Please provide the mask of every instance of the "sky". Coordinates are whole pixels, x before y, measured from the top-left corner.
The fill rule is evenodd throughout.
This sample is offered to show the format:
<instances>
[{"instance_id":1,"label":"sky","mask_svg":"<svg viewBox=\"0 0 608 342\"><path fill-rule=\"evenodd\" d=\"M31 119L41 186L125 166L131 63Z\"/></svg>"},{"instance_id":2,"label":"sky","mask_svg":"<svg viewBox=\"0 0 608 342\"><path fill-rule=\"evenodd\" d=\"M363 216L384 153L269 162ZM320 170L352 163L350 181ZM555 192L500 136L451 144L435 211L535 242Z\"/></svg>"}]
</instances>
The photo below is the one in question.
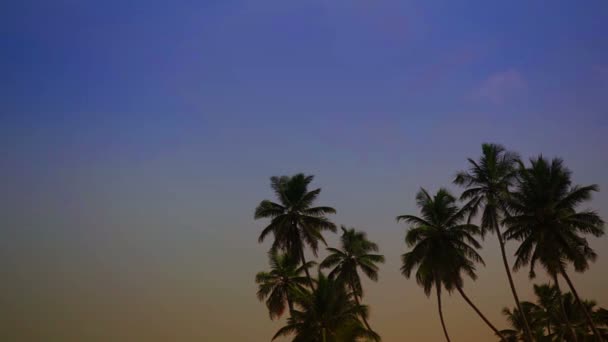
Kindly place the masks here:
<instances>
[{"instance_id":1,"label":"sky","mask_svg":"<svg viewBox=\"0 0 608 342\"><path fill-rule=\"evenodd\" d=\"M266 252L271 241L259 245L256 238L266 222L253 220L253 209L263 199L273 199L268 177L303 172L316 175L313 186L323 188L318 204L336 207L332 221L365 230L387 257L378 283L366 282L365 302L371 306L370 322L386 341L441 341L442 335L434 298L426 298L421 288L398 273L407 227L394 221L397 215L416 212L414 196L421 185L433 192L443 185L458 193L450 184L456 172L466 167L466 158L479 156L481 142L498 142L528 158L539 154L563 157L577 184L598 184L601 190L588 205L608 220L608 15L608 1L509 1L305 0L140 1L24 0L0 3L0 219L0 318L0 339L11 341L268 341L283 322L269 320L265 306L255 298L254 274L267 268ZM500 309L513 305L494 236L488 236L481 252L486 261L476 282L467 281L464 288L485 314L502 329L507 327ZM455 341L493 341L492 333L456 293L443 303L447 327ZM608 308L608 239L590 239L600 258L588 272L573 277L581 295ZM532 286L523 270L514 275L521 299L532 300ZM330 246L337 243L336 235L327 235Z\"/></svg>"}]
</instances>

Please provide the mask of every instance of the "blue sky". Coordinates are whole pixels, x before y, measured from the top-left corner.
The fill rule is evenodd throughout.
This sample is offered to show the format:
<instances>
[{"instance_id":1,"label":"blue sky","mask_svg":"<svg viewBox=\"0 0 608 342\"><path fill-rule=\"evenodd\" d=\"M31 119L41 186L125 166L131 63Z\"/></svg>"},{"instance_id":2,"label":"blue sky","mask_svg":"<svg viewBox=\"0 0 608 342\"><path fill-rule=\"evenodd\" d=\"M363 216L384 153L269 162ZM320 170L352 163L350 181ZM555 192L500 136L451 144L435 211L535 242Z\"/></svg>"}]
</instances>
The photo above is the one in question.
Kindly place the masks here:
<instances>
[{"instance_id":1,"label":"blue sky","mask_svg":"<svg viewBox=\"0 0 608 342\"><path fill-rule=\"evenodd\" d=\"M177 299L175 293L198 294L209 307L215 298L236 298L241 311L259 316L242 329L263 340L278 326L267 322L262 306L255 302L252 273L265 267L265 245L256 245L260 223L253 222L252 211L258 201L269 196L268 176L302 171L316 174L325 203L338 207L337 222L365 227L387 253L387 282L369 291L388 341L398 338L401 318L425 317L436 328L434 311L425 312L426 300L413 282L407 282L396 273L404 228L394 224L394 216L414 209L414 194L420 185L433 189L449 184L454 173L465 166L465 158L477 156L481 142L500 142L527 157L541 153L565 158L579 183L596 183L607 190L608 142L608 1L409 1L375 0L243 1L19 1L0 3L0 152L2 156L0 204L6 209L6 226L0 230L0 261L15 275L6 286L15 310L31 316L17 301L39 292L39 304L57 297L59 287L99 293L94 279L107 275L113 281L105 295L128 294L145 311L156 298L167 298L166 310L149 319L167 323L167 311L214 320ZM60 331L76 340L112 329L90 317L80 333L39 317L41 332ZM415 314L376 295L399 289L415 297ZM180 340L194 340L206 332L171 323L158 324L159 336L181 330ZM481 276L478 295L488 294L497 320L501 306L511 304L508 292L488 293ZM106 312L102 303L83 304L76 295L67 298L69 312ZM462 321L455 337L483 338L483 327ZM607 281L598 270L580 281L591 291ZM238 340L238 331L208 330L216 340ZM591 206L608 215L608 197L603 190ZM65 279L34 271L35 267L65 271ZM145 334L127 319L134 326L129 337L141 340ZM214 283L208 275L218 269L217 259L225 261ZM603 241L597 243L601 261L608 245ZM25 337L16 322L11 336ZM247 260L240 265L230 258L237 254ZM433 329L417 337L433 340ZM591 292L606 307L608 298ZM213 295L199 294L211 286Z\"/></svg>"}]
</instances>

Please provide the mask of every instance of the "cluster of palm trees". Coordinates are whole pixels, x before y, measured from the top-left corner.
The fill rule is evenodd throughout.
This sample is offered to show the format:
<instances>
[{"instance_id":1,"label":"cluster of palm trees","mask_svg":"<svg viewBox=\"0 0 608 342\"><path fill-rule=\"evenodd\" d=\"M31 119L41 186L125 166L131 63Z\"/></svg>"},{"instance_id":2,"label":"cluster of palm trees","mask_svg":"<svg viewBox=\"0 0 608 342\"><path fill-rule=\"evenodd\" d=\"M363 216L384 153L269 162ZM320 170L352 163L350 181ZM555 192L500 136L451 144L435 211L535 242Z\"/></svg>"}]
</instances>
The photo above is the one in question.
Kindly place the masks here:
<instances>
[{"instance_id":1,"label":"cluster of palm trees","mask_svg":"<svg viewBox=\"0 0 608 342\"><path fill-rule=\"evenodd\" d=\"M524 315L516 308L512 309L504 308L502 312L506 318L511 328L500 331L509 342L513 342L525 340L523 317L527 317L530 321L533 336L536 341L575 341L594 341L594 336L587 327L587 323L572 294L568 292L560 295L560 291L556 286L548 284L534 285L534 291L536 298L536 303L524 301L521 305ZM608 310L601 308L596 309L594 301L583 300L585 307L591 314L594 322L599 325L600 334L605 338L608 334Z\"/></svg>"},{"instance_id":2,"label":"cluster of palm trees","mask_svg":"<svg viewBox=\"0 0 608 342\"><path fill-rule=\"evenodd\" d=\"M468 159L468 169L457 174L453 182L465 189L458 199L443 187L433 194L422 188L415 197L421 215L401 215L396 219L410 224L405 239L408 250L402 257L402 274L409 279L414 272L416 281L428 297L435 289L441 323L446 340L450 341L442 310L441 294L455 290L502 341L604 341L607 337L608 315L605 309L594 310L594 303L581 299L567 272L568 267L583 273L597 256L584 236L589 234L598 237L604 234L604 223L595 211L578 209L581 203L587 202L599 187L573 185L570 172L560 159L547 160L542 156L532 159L527 165L514 153L497 144L482 144L482 156L478 160ZM306 261L304 250L307 245L316 258L320 242L325 244L322 231L336 232L336 227L326 216L336 212L332 207L312 207L321 190L307 191L313 177L300 174L291 177L272 177L270 183L280 203L263 200L256 209L255 218L267 218L271 220L260 236L260 242L272 232L274 239L270 252L271 272L259 272L256 278L259 288L258 297L266 302L271 318L280 317L287 306L291 312L286 324L275 336L294 334L294 341L341 341L380 340L379 335L372 330L367 320L368 310L361 302L363 292L358 271L377 281L379 264L385 259L377 253L378 246L367 239L364 233L342 227L341 249L328 248L330 255L320 263L317 280L311 277L309 270L315 263ZM485 262L477 251L482 247L478 240L489 233L496 235L515 308L502 310L513 329L499 330L482 313L464 291L465 277L476 280L476 266ZM535 286L537 303L520 301L511 273L529 265L529 277L534 278L536 264L541 265L552 281L552 285ZM518 243L512 268L505 251L506 242ZM559 282L560 276L567 284L571 293L562 294ZM327 277L320 270L325 268L332 269Z\"/></svg>"},{"instance_id":3,"label":"cluster of palm trees","mask_svg":"<svg viewBox=\"0 0 608 342\"><path fill-rule=\"evenodd\" d=\"M255 219L265 218L270 219L270 223L262 232L259 238L261 243L271 232L274 238L269 254L271 272L260 272L255 276L258 287L258 298L265 301L271 319L281 317L287 307L289 311L288 323L278 331L273 338L294 334L294 341L317 342L340 342L357 341L363 339L379 341L380 337L370 326L367 320L368 308L360 303L363 293L359 271L376 282L378 278L378 263L384 263L384 256L374 253L378 251L378 245L368 240L365 233L342 225L341 249L327 248L329 254L320 264L317 278L311 277L309 269L317 263L305 259L305 247L309 247L316 258L320 242L327 245L322 233L326 231L337 232L337 227L325 217L336 212L334 208L323 206L313 206L322 189L308 190L313 177L302 174L297 174L293 176L271 177L271 186L278 200L278 203L267 200L262 201L255 210ZM332 269L327 276L322 273L321 269Z\"/></svg>"}]
</instances>

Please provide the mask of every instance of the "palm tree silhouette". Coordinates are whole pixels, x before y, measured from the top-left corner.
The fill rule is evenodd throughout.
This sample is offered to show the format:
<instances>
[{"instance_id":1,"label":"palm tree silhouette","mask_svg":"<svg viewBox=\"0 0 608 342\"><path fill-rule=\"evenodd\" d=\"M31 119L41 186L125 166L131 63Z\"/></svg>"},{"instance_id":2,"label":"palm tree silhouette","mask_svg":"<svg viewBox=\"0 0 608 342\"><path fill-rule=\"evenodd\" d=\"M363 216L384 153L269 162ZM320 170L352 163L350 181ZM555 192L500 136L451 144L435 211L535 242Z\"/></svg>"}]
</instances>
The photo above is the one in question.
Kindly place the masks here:
<instances>
[{"instance_id":1,"label":"palm tree silhouette","mask_svg":"<svg viewBox=\"0 0 608 342\"><path fill-rule=\"evenodd\" d=\"M397 221L403 220L411 225L406 235L405 241L407 246L413 248L408 252L402 255L402 274L408 279L416 267L416 282L424 288L425 295L429 296L434 285L437 293L439 314L445 337L450 341L443 317L441 302L441 289L442 285L448 292L456 289L466 301L482 319L500 338L505 340L500 331L484 316L463 291L463 279L461 273L466 273L471 279L476 279L475 268L475 262L483 263L482 257L475 250L481 247L473 235L479 234L479 228L472 224L464 222L469 208L459 208L456 203L456 199L447 190L442 188L432 198L425 189L421 189L416 196L417 204L421 211L422 216L402 215L397 217Z\"/></svg>"},{"instance_id":2,"label":"palm tree silhouette","mask_svg":"<svg viewBox=\"0 0 608 342\"><path fill-rule=\"evenodd\" d=\"M584 313L580 308L573 295L569 292L562 295L561 302L557 296L559 292L555 286L545 284L540 286L534 285L535 293L538 299L539 306L543 307L543 312L549 313L552 307L553 313L547 315L546 319L552 321L550 325L554 327L557 336L571 336L572 333L564 322L568 322L572 327L576 337L571 337L574 339L588 341L594 338L594 335L588 327ZM582 303L594 318L594 323L606 326L608 321L601 319L602 307L595 311L596 302L588 300L582 300ZM607 333L606 328L598 328L601 337L605 338ZM563 307L563 312L561 311L559 302Z\"/></svg>"},{"instance_id":3,"label":"palm tree silhouette","mask_svg":"<svg viewBox=\"0 0 608 342\"><path fill-rule=\"evenodd\" d=\"M577 211L576 206L589 200L593 191L598 191L597 185L583 186L572 185L570 171L564 167L561 159L554 159L550 162L541 156L532 160L529 169L521 165L519 175L520 180L516 191L512 193L508 202L508 207L512 215L503 219L508 228L505 233L506 238L522 241L515 254L516 258L514 271L530 263L530 278L535 276L534 266L538 261L553 279L559 293L558 273L565 279L597 340L603 340L588 311L582 302L566 271L566 265L572 264L576 272L582 272L588 269L590 261L595 260L596 255L582 234L603 235L603 221L594 211Z\"/></svg>"},{"instance_id":4,"label":"palm tree silhouette","mask_svg":"<svg viewBox=\"0 0 608 342\"><path fill-rule=\"evenodd\" d=\"M307 277L303 276L304 270L313 266L315 263L311 261L301 267L295 259L286 254L278 254L277 251L270 251L269 256L270 272L260 272L256 274L255 281L258 286L257 298L261 301L266 299L265 303L268 309L271 320L280 317L285 312L286 302L289 310L291 316L294 309L293 302L297 292L303 291L308 281Z\"/></svg>"},{"instance_id":5,"label":"palm tree silhouette","mask_svg":"<svg viewBox=\"0 0 608 342\"><path fill-rule=\"evenodd\" d=\"M372 242L367 239L366 233L357 231L353 228L348 229L344 226L341 226L343 233L341 237L341 244L342 250L334 248L326 248L330 253L320 265L320 269L327 268L333 268L328 277L334 278L348 285L352 291L355 302L360 306L360 299L363 295L363 290L361 284L361 280L358 273L359 268L370 279L374 281L378 281L378 268L377 263L384 263L385 260L383 255L375 254L370 254L370 252L377 252L379 249L376 243ZM372 330L365 316L361 316L366 327L371 331Z\"/></svg>"},{"instance_id":6,"label":"palm tree silhouette","mask_svg":"<svg viewBox=\"0 0 608 342\"><path fill-rule=\"evenodd\" d=\"M301 173L292 176L271 177L271 186L280 203L276 203L269 200L263 200L255 210L254 219L270 218L271 222L261 233L258 239L260 243L272 232L275 238L271 250L281 250L287 253L305 266L306 262L304 251L305 244L309 246L316 257L320 241L327 245L322 235L322 230L336 231L336 226L326 218L326 214L333 214L337 211L333 207L322 206L314 207L312 206L321 191L319 188L308 192L308 187L313 179L312 175L307 176ZM307 268L304 269L309 280L309 286L313 287L313 281Z\"/></svg>"},{"instance_id":7,"label":"palm tree silhouette","mask_svg":"<svg viewBox=\"0 0 608 342\"><path fill-rule=\"evenodd\" d=\"M558 303L559 299L559 293L556 287L548 284L544 284L540 285L534 284L534 292L537 298L536 303L537 310L536 312L538 324L542 325L547 332L547 336L557 336L561 339L565 334L558 331L559 330L563 330L562 327L568 328L570 326L564 320L560 311L561 309Z\"/></svg>"},{"instance_id":8,"label":"palm tree silhouette","mask_svg":"<svg viewBox=\"0 0 608 342\"><path fill-rule=\"evenodd\" d=\"M312 291L300 292L296 297L296 302L299 309L295 309L292 316L288 320L286 325L278 330L273 339L283 336L294 334L293 342L355 342L363 338L370 338L379 339L379 336L365 328L357 318L367 314L367 307L356 304L354 300L354 294L347 292L341 281L327 277L319 272L317 287Z\"/></svg>"},{"instance_id":9,"label":"palm tree silhouette","mask_svg":"<svg viewBox=\"0 0 608 342\"><path fill-rule=\"evenodd\" d=\"M568 292L559 297L559 291L555 285L544 284L540 285L534 284L534 291L537 303L523 302L521 304L530 319L530 325L533 331L536 341L572 341L576 340L589 341L593 340L595 335L588 327L584 315L572 294ZM501 330L508 341L523 341L523 328L521 324L521 316L515 307L512 311L504 307L503 312L512 329ZM601 336L605 337L608 331L605 327L608 323L606 319L602 318L603 308L595 309L596 302L583 299L583 304L592 315L596 323L603 326L599 328Z\"/></svg>"},{"instance_id":10,"label":"palm tree silhouette","mask_svg":"<svg viewBox=\"0 0 608 342\"><path fill-rule=\"evenodd\" d=\"M481 223L481 234L483 238L488 231L497 235L503 262L513 297L515 301L526 340L533 341L532 333L525 310L522 310L517 292L515 288L505 250L505 246L500 228L500 221L505 216L504 203L509 190L516 178L518 155L512 152L507 151L503 146L495 144L482 144L482 155L477 162L469 157L469 169L458 173L453 183L466 187L461 196L461 200L467 200L471 210L469 220L482 208Z\"/></svg>"},{"instance_id":11,"label":"palm tree silhouette","mask_svg":"<svg viewBox=\"0 0 608 342\"><path fill-rule=\"evenodd\" d=\"M535 304L527 301L520 302L520 307L524 310L524 314L522 315L518 308L510 309L505 307L502 311L512 329L501 330L501 331L508 341L526 341L528 338L525 332L523 319L524 315L529 318L530 326L533 331L533 336L536 341L543 341L548 339L544 334L544 326L541 321L542 319L541 311L542 309Z\"/></svg>"},{"instance_id":12,"label":"palm tree silhouette","mask_svg":"<svg viewBox=\"0 0 608 342\"><path fill-rule=\"evenodd\" d=\"M571 325L577 337L577 340L589 341L593 339L595 334L588 328L584 313L580 308L573 295L569 292L562 295L562 301L565 315L567 315L567 320ZM581 301L587 312L591 313L594 317L594 308L596 304L594 301L583 300ZM605 333L598 327L598 331L600 332L599 336L605 336Z\"/></svg>"}]
</instances>

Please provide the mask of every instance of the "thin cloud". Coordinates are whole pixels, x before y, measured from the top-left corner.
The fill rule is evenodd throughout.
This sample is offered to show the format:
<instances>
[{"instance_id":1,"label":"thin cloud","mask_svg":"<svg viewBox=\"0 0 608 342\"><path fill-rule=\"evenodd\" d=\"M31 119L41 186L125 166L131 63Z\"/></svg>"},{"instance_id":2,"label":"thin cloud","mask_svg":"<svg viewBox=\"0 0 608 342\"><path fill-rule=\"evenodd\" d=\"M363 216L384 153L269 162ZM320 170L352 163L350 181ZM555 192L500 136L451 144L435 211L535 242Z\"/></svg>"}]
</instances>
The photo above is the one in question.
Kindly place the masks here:
<instances>
[{"instance_id":1,"label":"thin cloud","mask_svg":"<svg viewBox=\"0 0 608 342\"><path fill-rule=\"evenodd\" d=\"M527 88L527 82L521 73L515 69L507 69L509 70L494 73L487 77L473 92L473 98L480 100L488 101L497 104L502 104L509 98L519 93Z\"/></svg>"},{"instance_id":2,"label":"thin cloud","mask_svg":"<svg viewBox=\"0 0 608 342\"><path fill-rule=\"evenodd\" d=\"M608 78L608 65L594 65L593 67L593 71L598 75L601 77Z\"/></svg>"}]
</instances>

